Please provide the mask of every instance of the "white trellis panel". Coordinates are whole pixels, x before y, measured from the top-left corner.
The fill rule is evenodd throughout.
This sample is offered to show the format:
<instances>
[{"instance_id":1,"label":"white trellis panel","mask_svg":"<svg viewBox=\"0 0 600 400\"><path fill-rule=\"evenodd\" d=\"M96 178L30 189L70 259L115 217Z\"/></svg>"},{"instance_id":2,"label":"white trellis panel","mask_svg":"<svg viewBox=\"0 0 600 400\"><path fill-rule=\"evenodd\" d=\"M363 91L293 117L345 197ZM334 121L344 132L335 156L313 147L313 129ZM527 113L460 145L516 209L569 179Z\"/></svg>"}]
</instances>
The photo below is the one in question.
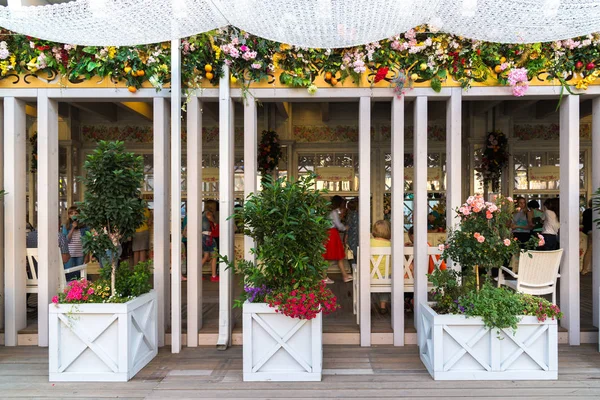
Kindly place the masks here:
<instances>
[{"instance_id":1,"label":"white trellis panel","mask_svg":"<svg viewBox=\"0 0 600 400\"><path fill-rule=\"evenodd\" d=\"M524 316L515 331L511 329L486 328L481 318L476 317L470 318L460 315L439 315L427 305L421 304L420 332L422 343L419 350L421 359L434 380L556 380L558 376L558 333L556 320L547 320L541 323L533 316Z\"/></svg>"},{"instance_id":2,"label":"white trellis panel","mask_svg":"<svg viewBox=\"0 0 600 400\"><path fill-rule=\"evenodd\" d=\"M49 341L49 381L98 381L125 382L129 380L155 357L158 351L157 302L157 293L152 291L126 303L118 304L73 304L49 305L50 320Z\"/></svg>"},{"instance_id":3,"label":"white trellis panel","mask_svg":"<svg viewBox=\"0 0 600 400\"><path fill-rule=\"evenodd\" d=\"M312 320L302 320L289 317L278 313L265 303L246 303L243 307L243 381L321 381L322 369L322 313Z\"/></svg>"}]
</instances>

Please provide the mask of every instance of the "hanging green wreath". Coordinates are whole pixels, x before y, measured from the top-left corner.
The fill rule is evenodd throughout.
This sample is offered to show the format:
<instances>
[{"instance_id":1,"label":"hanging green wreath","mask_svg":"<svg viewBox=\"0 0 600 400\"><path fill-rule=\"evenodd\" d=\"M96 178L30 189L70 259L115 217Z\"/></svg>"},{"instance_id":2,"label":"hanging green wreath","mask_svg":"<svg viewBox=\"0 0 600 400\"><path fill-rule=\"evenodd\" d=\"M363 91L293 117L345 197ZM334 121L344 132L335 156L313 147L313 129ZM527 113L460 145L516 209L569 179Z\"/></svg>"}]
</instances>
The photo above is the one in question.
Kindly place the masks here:
<instances>
[{"instance_id":1,"label":"hanging green wreath","mask_svg":"<svg viewBox=\"0 0 600 400\"><path fill-rule=\"evenodd\" d=\"M32 174L35 174L37 171L38 158L37 147L37 131L35 131L32 135L29 140L32 147L31 154L31 165L30 170Z\"/></svg>"},{"instance_id":2,"label":"hanging green wreath","mask_svg":"<svg viewBox=\"0 0 600 400\"><path fill-rule=\"evenodd\" d=\"M485 187L491 182L492 188L492 192L499 192L500 180L503 170L507 164L509 159L508 146L508 140L505 134L500 131L493 131L488 133L485 146L479 166L476 168L478 177L483 180Z\"/></svg>"},{"instance_id":3,"label":"hanging green wreath","mask_svg":"<svg viewBox=\"0 0 600 400\"><path fill-rule=\"evenodd\" d=\"M282 155L281 147L278 135L275 131L268 131L266 130L262 132L262 136L258 151L258 168L263 176L270 174L278 165Z\"/></svg>"}]
</instances>

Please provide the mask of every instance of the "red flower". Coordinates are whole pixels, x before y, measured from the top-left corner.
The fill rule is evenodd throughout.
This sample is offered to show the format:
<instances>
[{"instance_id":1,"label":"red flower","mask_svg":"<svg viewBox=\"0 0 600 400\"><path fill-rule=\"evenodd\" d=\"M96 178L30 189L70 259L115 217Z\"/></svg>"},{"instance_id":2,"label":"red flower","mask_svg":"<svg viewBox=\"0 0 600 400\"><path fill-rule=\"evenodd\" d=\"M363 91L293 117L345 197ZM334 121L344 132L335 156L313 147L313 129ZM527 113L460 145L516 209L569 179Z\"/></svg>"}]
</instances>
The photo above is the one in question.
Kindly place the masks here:
<instances>
[{"instance_id":1,"label":"red flower","mask_svg":"<svg viewBox=\"0 0 600 400\"><path fill-rule=\"evenodd\" d=\"M380 67L382 68L379 68L374 79L374 83L377 83L384 79L389 71L389 68L385 67Z\"/></svg>"}]
</instances>

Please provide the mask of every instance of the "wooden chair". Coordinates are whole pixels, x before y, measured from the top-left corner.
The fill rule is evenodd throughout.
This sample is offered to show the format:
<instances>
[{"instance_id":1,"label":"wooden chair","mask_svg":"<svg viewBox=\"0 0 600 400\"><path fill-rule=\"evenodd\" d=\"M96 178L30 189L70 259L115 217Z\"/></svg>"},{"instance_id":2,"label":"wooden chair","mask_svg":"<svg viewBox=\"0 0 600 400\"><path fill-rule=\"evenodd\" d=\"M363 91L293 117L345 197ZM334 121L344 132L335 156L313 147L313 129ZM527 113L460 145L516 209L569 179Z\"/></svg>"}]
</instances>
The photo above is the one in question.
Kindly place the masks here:
<instances>
[{"instance_id":1,"label":"wooden chair","mask_svg":"<svg viewBox=\"0 0 600 400\"><path fill-rule=\"evenodd\" d=\"M39 293L37 268L38 262L38 248L27 248L27 259L29 267L27 270L26 289L26 293ZM59 281L60 285L59 289L62 290L67 284L66 275L73 272L81 271L81 278L87 278L87 264L77 266L67 269L65 269L59 254L59 259L55 261L59 267Z\"/></svg>"},{"instance_id":2,"label":"wooden chair","mask_svg":"<svg viewBox=\"0 0 600 400\"><path fill-rule=\"evenodd\" d=\"M552 294L552 302L556 304L556 281L560 277L559 272L561 258L563 253L563 249L551 251L535 251L521 252L519 258L518 274L505 267L500 267L498 278L498 288L502 285L509 287L518 292L539 296L542 295ZM504 273L506 273L515 279L505 279Z\"/></svg>"},{"instance_id":3,"label":"wooden chair","mask_svg":"<svg viewBox=\"0 0 600 400\"><path fill-rule=\"evenodd\" d=\"M371 289L371 293L392 293L391 264L391 247L371 247L370 262L374 267L370 272ZM404 292L414 292L414 274L410 267L414 260L414 247L404 247L404 261L403 265L404 275ZM359 322L358 306L360 295L360 288L358 263L352 264L353 282L353 311L357 318L357 325ZM443 261L439 256L443 253L436 247L428 247L428 254L431 260L433 260L435 268L439 269ZM360 258L360 249L358 249L355 259L357 262ZM428 283L428 287L432 289L432 285Z\"/></svg>"}]
</instances>

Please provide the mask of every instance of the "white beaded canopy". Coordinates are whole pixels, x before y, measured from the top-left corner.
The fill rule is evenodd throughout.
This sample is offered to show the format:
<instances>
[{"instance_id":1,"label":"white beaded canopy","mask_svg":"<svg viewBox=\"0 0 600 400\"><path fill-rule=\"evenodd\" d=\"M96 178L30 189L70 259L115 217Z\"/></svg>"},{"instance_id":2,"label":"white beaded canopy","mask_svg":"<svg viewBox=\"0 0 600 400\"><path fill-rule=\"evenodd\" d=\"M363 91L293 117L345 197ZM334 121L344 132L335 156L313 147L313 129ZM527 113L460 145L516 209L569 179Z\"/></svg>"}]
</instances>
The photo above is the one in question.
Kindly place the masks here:
<instances>
[{"instance_id":1,"label":"white beaded canopy","mask_svg":"<svg viewBox=\"0 0 600 400\"><path fill-rule=\"evenodd\" d=\"M15 32L58 42L83 45L129 45L153 43L185 37L230 25L268 39L305 47L337 48L369 43L390 37L422 24L428 24L430 28L475 39L506 43L528 43L561 40L600 31L600 0L322 0L76 0L42 6L0 6L0 26Z\"/></svg>"}]
</instances>

